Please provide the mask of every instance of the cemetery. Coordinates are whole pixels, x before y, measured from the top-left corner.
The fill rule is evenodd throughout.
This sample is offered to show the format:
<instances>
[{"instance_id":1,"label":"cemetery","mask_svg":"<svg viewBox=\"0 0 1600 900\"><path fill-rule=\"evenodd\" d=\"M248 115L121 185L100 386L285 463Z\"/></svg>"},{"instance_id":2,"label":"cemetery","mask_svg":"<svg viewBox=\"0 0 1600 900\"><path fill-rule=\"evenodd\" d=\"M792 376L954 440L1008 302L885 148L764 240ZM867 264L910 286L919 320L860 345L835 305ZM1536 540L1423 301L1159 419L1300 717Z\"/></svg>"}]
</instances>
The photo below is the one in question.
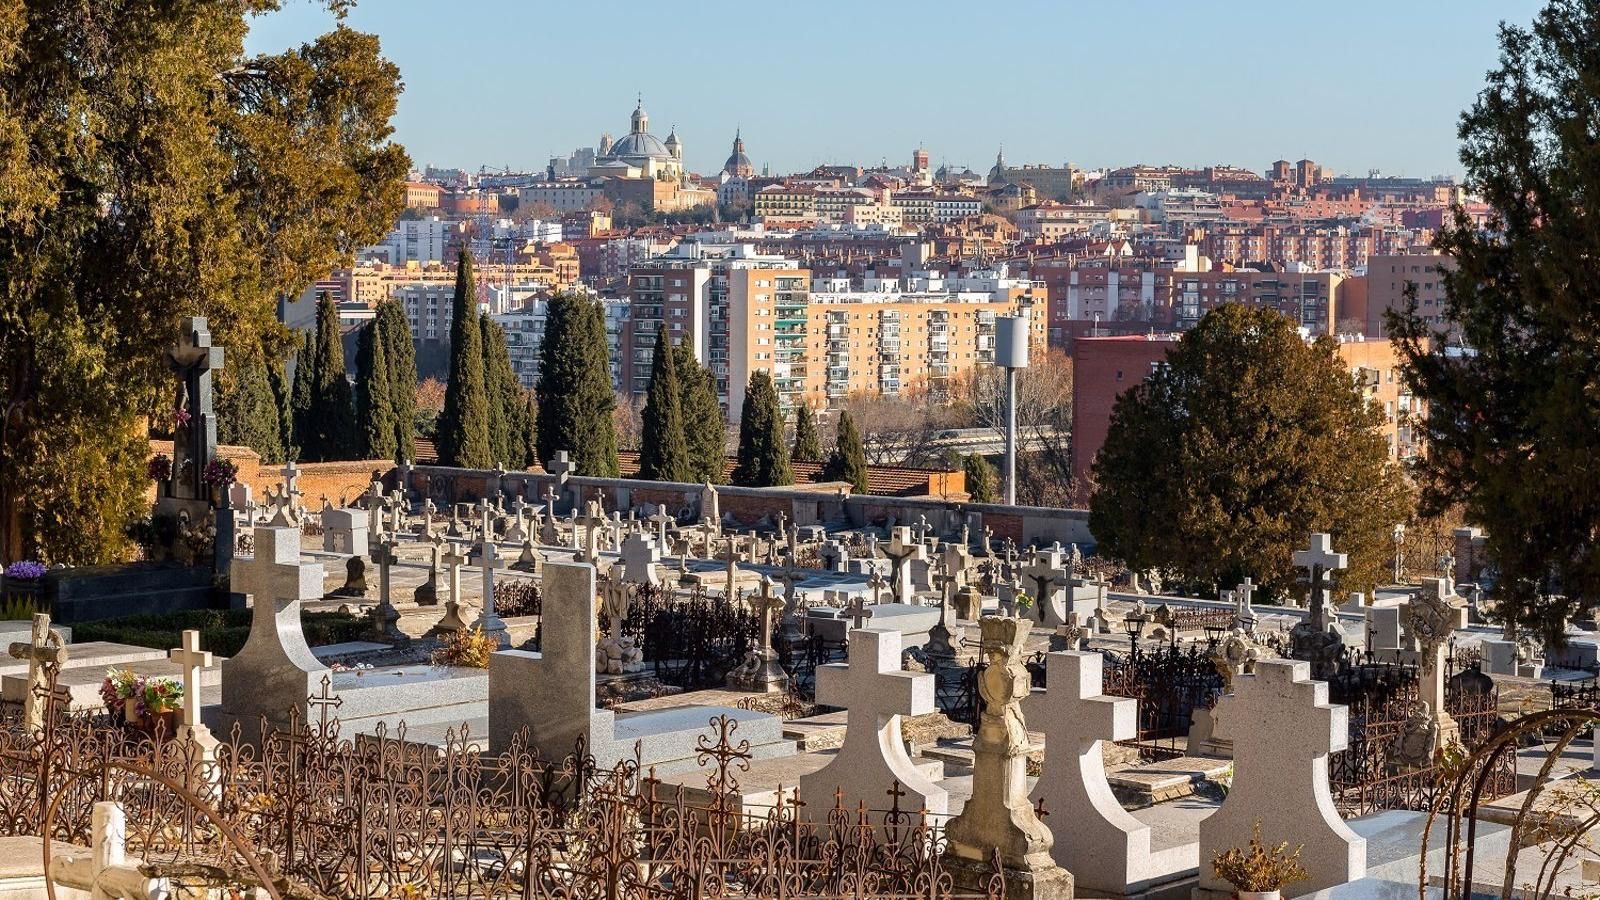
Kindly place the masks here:
<instances>
[{"instance_id":1,"label":"cemetery","mask_svg":"<svg viewBox=\"0 0 1600 900\"><path fill-rule=\"evenodd\" d=\"M1291 563L1304 573L1305 598L1265 597L1249 577L1212 599L1162 592L1159 574L1120 571L1098 555L1082 515L1060 510L576 477L564 455L525 473L391 466L343 495L307 499L294 463L260 496L200 477L217 458L205 371L223 363L199 319L174 355L195 411L160 480L154 506L212 537L161 571L219 586L178 601L153 596L146 570L96 572L93 588L0 623L0 846L0 897L67 896L482 897L681 896L1221 898L1259 889L1222 861L1287 845L1274 864L1282 897L1582 896L1600 880L1600 740L1596 622L1573 622L1559 647L1484 621L1493 581L1474 565L1336 600L1347 556L1330 533L1307 534Z\"/></svg>"}]
</instances>

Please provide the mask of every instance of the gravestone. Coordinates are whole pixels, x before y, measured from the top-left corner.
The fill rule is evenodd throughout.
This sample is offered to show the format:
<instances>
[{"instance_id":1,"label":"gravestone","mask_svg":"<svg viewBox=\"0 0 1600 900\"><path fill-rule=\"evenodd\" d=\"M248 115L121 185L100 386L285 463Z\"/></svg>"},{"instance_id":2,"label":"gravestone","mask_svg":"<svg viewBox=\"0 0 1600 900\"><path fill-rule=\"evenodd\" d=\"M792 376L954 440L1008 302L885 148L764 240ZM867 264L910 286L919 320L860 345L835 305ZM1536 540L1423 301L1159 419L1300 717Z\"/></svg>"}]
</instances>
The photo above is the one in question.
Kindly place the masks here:
<instances>
[{"instance_id":1,"label":"gravestone","mask_svg":"<svg viewBox=\"0 0 1600 900\"><path fill-rule=\"evenodd\" d=\"M492 639L502 648L510 646L508 626L496 613L494 591L495 571L502 566L497 547L492 539L485 539L477 545L473 561L479 565L482 575L482 599L480 616L473 626Z\"/></svg>"},{"instance_id":2,"label":"gravestone","mask_svg":"<svg viewBox=\"0 0 1600 900\"><path fill-rule=\"evenodd\" d=\"M235 656L222 662L222 709L228 719L238 722L249 735L263 718L272 726L286 726L290 709L305 710L306 702L329 671L312 653L306 641L301 622L302 602L323 598L324 569L321 563L300 561L300 529L292 526L263 526L254 530L255 558L241 564L234 580L237 586L255 599L251 627L245 646Z\"/></svg>"},{"instance_id":3,"label":"gravestone","mask_svg":"<svg viewBox=\"0 0 1600 900\"><path fill-rule=\"evenodd\" d=\"M429 535L426 540L429 546L429 563L424 583L418 586L414 592L414 602L420 606L433 606L439 604L438 587L438 580L443 562L443 555L446 544L443 537L439 535Z\"/></svg>"},{"instance_id":4,"label":"gravestone","mask_svg":"<svg viewBox=\"0 0 1600 900\"><path fill-rule=\"evenodd\" d=\"M1068 584L1072 574L1064 567L1064 556L1061 547L1057 546L1036 551L1029 565L1020 572L1027 580L1028 586L1032 587L1035 606L1032 612L1043 625L1054 627L1065 623L1064 610L1058 607L1055 600L1058 588Z\"/></svg>"},{"instance_id":5,"label":"gravestone","mask_svg":"<svg viewBox=\"0 0 1600 900\"><path fill-rule=\"evenodd\" d=\"M846 809L864 802L869 810L888 809L891 804L891 793L898 783L902 811L944 814L948 805L948 793L919 772L908 754L901 731L901 717L927 714L935 710L935 677L930 674L901 671L902 642L899 632L859 628L850 632L848 664L831 663L816 667L817 703L848 709L845 737L837 755L823 768L800 778L799 798L813 814L823 818L834 805L835 791L840 789Z\"/></svg>"},{"instance_id":6,"label":"gravestone","mask_svg":"<svg viewBox=\"0 0 1600 900\"><path fill-rule=\"evenodd\" d=\"M926 556L924 546L912 540L910 527L901 526L894 529L891 544L877 546L877 552L889 560L891 565L890 584L893 591L893 602L908 604L914 602L914 593L908 565L911 560L925 560Z\"/></svg>"},{"instance_id":7,"label":"gravestone","mask_svg":"<svg viewBox=\"0 0 1600 900\"><path fill-rule=\"evenodd\" d=\"M1150 827L1127 812L1113 794L1104 769L1103 742L1135 739L1138 731L1138 700L1103 695L1103 656L1098 652L1053 652L1047 655L1047 692L1035 692L1028 703L1030 718L1041 723L1047 754L1032 799L1042 802L1054 821L1071 823L1051 849L1056 862L1074 875L1075 889L1110 896L1131 896L1198 866L1198 845L1189 843L1152 852Z\"/></svg>"},{"instance_id":8,"label":"gravestone","mask_svg":"<svg viewBox=\"0 0 1600 900\"><path fill-rule=\"evenodd\" d=\"M731 689L763 693L778 693L788 690L789 679L781 664L772 643L775 615L787 605L785 598L773 593L773 582L770 577L762 576L760 592L748 599L761 624L757 647L748 652L745 659L726 676L726 683Z\"/></svg>"},{"instance_id":9,"label":"gravestone","mask_svg":"<svg viewBox=\"0 0 1600 900\"><path fill-rule=\"evenodd\" d=\"M398 543L392 539L385 539L372 546L370 553L379 570L379 603L371 612L372 632L376 640L394 643L407 643L410 637L398 628L399 613L391 601L391 567L399 561L397 553Z\"/></svg>"},{"instance_id":10,"label":"gravestone","mask_svg":"<svg viewBox=\"0 0 1600 900\"><path fill-rule=\"evenodd\" d=\"M30 639L27 643L17 642L11 644L8 651L11 658L28 661L28 673L26 693L24 697L23 726L32 735L44 729L51 668L59 669L67 660L69 652L66 639L60 631L52 628L50 616L44 612L32 615Z\"/></svg>"},{"instance_id":11,"label":"gravestone","mask_svg":"<svg viewBox=\"0 0 1600 900\"><path fill-rule=\"evenodd\" d=\"M1296 895L1308 894L1361 878L1366 870L1366 843L1343 822L1333 802L1328 775L1329 753L1347 748L1348 714L1346 707L1328 703L1328 684L1310 680L1307 662L1264 659L1256 663L1255 672L1234 679L1234 692L1219 699L1213 713L1216 738L1233 742L1236 772L1223 806L1200 824L1200 859L1207 860L1228 849L1247 847L1257 821L1264 841L1305 847L1300 860L1311 877L1294 885ZM1231 886L1217 878L1209 865L1200 866L1200 888L1207 898L1231 895Z\"/></svg>"},{"instance_id":12,"label":"gravestone","mask_svg":"<svg viewBox=\"0 0 1600 900\"><path fill-rule=\"evenodd\" d=\"M661 558L661 552L655 538L636 533L628 536L622 543L621 550L622 576L628 583L656 587L661 583L657 568Z\"/></svg>"},{"instance_id":13,"label":"gravestone","mask_svg":"<svg viewBox=\"0 0 1600 900\"><path fill-rule=\"evenodd\" d=\"M1418 643L1422 678L1419 690L1419 703L1424 709L1406 723L1401 739L1403 761L1414 768L1431 764L1434 752L1440 747L1459 741L1459 726L1446 708L1447 658L1451 637L1457 629L1466 627L1468 615L1465 605L1447 578L1425 578L1421 589L1405 604L1405 617L1408 635Z\"/></svg>"}]
</instances>

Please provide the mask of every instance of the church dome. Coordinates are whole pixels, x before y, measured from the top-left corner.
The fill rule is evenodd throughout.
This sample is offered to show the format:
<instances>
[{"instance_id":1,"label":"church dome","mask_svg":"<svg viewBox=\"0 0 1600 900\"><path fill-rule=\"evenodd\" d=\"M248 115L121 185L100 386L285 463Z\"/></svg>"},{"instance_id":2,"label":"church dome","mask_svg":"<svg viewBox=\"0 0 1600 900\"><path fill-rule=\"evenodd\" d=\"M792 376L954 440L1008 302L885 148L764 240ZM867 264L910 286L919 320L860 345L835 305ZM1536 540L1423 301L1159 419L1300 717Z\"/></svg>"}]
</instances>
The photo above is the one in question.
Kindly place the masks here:
<instances>
[{"instance_id":1,"label":"church dome","mask_svg":"<svg viewBox=\"0 0 1600 900\"><path fill-rule=\"evenodd\" d=\"M748 156L742 152L737 152L729 156L725 163L724 170L731 172L752 169L753 165Z\"/></svg>"},{"instance_id":2,"label":"church dome","mask_svg":"<svg viewBox=\"0 0 1600 900\"><path fill-rule=\"evenodd\" d=\"M672 155L661 141L647 132L633 132L616 141L612 146L608 155L613 158L622 159L637 157L668 158Z\"/></svg>"}]
</instances>

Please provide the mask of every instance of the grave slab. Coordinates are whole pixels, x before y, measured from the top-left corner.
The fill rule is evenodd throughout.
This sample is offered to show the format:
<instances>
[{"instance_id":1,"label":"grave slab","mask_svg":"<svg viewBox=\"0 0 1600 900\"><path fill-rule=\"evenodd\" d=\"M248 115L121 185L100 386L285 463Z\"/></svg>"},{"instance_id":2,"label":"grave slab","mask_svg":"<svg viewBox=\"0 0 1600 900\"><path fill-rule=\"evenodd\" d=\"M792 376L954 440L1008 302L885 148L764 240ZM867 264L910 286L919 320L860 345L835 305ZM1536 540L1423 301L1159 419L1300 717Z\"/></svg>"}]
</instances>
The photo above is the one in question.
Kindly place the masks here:
<instances>
[{"instance_id":1,"label":"grave slab","mask_svg":"<svg viewBox=\"0 0 1600 900\"><path fill-rule=\"evenodd\" d=\"M73 710L99 709L104 706L99 692L107 672L102 668L81 667L61 671L56 680L56 694ZM128 671L140 676L180 678L184 669L176 663L158 658L115 664L115 668ZM0 698L9 703L21 703L25 698L29 683L27 675L7 675L0 679ZM221 670L219 664L201 669L201 687L213 688L221 684Z\"/></svg>"},{"instance_id":2,"label":"grave slab","mask_svg":"<svg viewBox=\"0 0 1600 900\"><path fill-rule=\"evenodd\" d=\"M111 642L92 641L79 644L69 644L67 661L62 668L63 672L75 669L90 668L100 671L107 667L142 661L165 659L166 651ZM27 674L29 661L5 657L0 659L0 678ZM26 642L28 638L24 635L17 640Z\"/></svg>"}]
</instances>

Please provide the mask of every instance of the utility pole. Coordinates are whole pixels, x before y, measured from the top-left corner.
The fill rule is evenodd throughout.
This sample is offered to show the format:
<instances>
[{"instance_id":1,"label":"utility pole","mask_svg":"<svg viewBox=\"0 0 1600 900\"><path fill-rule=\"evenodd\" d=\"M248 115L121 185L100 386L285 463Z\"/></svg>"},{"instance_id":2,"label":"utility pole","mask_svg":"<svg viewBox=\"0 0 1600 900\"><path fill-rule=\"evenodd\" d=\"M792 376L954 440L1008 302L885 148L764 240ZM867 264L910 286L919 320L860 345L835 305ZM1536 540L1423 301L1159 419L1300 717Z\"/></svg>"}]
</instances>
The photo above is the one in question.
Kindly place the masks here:
<instances>
[{"instance_id":1,"label":"utility pole","mask_svg":"<svg viewBox=\"0 0 1600 900\"><path fill-rule=\"evenodd\" d=\"M1016 466L1018 447L1016 412L1018 371L1027 367L1029 363L1030 319L1031 300L1024 298L1016 315L997 318L995 364L1006 370L1006 419L1004 477L1004 502L1008 505L1016 505Z\"/></svg>"}]
</instances>

